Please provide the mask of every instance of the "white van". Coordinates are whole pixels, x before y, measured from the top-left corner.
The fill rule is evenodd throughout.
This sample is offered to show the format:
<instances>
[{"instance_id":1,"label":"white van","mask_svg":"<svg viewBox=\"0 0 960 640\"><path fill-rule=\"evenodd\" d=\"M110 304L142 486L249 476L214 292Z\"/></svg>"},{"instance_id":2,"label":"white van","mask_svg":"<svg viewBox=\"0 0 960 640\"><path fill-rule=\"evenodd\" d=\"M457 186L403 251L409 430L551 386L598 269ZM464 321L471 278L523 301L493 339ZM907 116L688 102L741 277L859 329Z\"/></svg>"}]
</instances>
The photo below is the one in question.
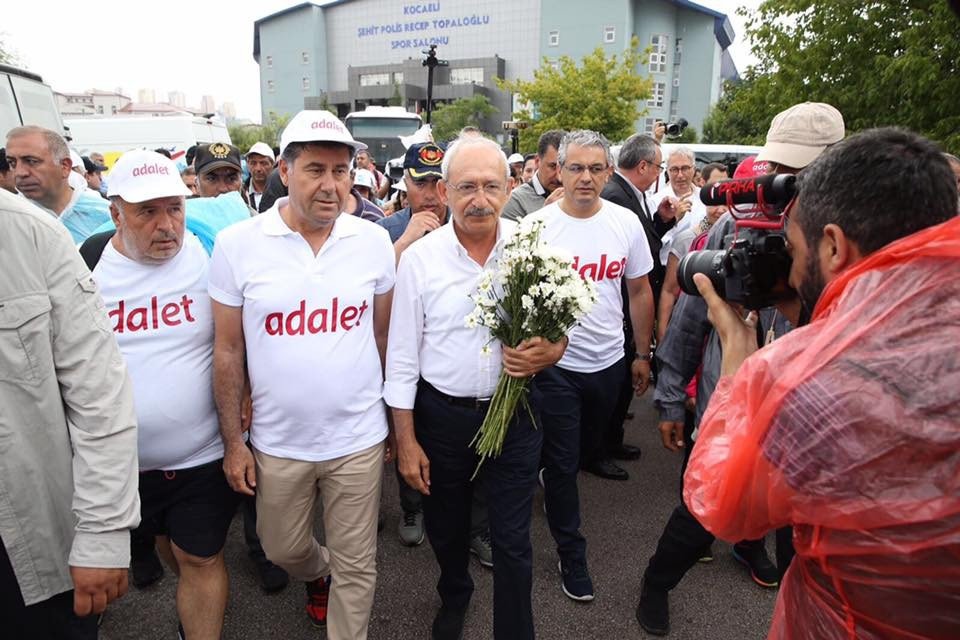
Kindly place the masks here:
<instances>
[{"instance_id":1,"label":"white van","mask_svg":"<svg viewBox=\"0 0 960 640\"><path fill-rule=\"evenodd\" d=\"M174 161L181 165L185 164L184 155L189 147L199 143L231 142L227 128L219 119L185 115L159 116L139 116L133 115L72 118L64 120L72 139L70 144L82 155L98 152L103 154L106 165L110 168L118 157L127 150L144 148L151 150L163 148L169 151Z\"/></svg>"}]
</instances>

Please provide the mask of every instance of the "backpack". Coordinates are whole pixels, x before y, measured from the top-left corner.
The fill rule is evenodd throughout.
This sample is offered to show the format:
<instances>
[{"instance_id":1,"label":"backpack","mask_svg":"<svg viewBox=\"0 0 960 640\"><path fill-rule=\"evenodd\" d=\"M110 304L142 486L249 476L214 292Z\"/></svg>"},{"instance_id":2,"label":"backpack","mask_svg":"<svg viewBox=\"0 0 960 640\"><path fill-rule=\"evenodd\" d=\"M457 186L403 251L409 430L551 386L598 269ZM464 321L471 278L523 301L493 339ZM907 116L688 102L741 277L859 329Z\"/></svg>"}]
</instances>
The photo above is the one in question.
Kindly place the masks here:
<instances>
[{"instance_id":1,"label":"backpack","mask_svg":"<svg viewBox=\"0 0 960 640\"><path fill-rule=\"evenodd\" d=\"M79 249L82 258L91 272L95 269L107 245L115 234L117 229L113 229L91 235L83 242Z\"/></svg>"}]
</instances>

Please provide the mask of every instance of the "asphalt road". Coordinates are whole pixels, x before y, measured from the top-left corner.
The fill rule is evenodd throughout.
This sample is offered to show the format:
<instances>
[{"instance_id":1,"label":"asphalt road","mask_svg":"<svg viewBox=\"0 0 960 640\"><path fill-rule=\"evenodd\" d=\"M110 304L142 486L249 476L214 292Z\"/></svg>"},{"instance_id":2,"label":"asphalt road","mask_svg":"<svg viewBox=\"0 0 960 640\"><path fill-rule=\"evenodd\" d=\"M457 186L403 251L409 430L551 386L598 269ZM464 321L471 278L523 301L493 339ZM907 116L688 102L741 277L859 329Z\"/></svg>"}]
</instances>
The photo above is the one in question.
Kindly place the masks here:
<instances>
[{"instance_id":1,"label":"asphalt road","mask_svg":"<svg viewBox=\"0 0 960 640\"><path fill-rule=\"evenodd\" d=\"M627 441L644 448L641 461L622 463L632 476L628 482L606 481L584 473L579 476L584 532L588 541L588 559L597 597L592 603L577 603L566 598L561 591L553 542L542 510L542 492L535 497L533 517L534 571L533 605L538 638L556 640L645 638L634 617L641 575L669 515L678 500L679 458L660 446L648 397L634 402L635 419L627 428ZM715 562L695 566L671 596L672 639L747 640L765 638L777 592L757 587L731 556L729 544L717 542L714 547ZM400 512L394 473L386 473L382 507L387 522L378 539L378 580L369 633L371 640L426 639L439 601L435 589L438 571L428 543L415 548L403 548L395 534ZM240 518L234 519L225 550L231 585L223 637L227 639L319 639L325 635L311 626L303 610L304 588L294 582L278 594L266 595L261 592L245 554ZM175 579L168 570L162 580L143 591L134 590L109 608L101 629L102 640L147 640L176 638ZM473 559L471 568L476 586L464 636L465 640L492 638L492 574Z\"/></svg>"}]
</instances>

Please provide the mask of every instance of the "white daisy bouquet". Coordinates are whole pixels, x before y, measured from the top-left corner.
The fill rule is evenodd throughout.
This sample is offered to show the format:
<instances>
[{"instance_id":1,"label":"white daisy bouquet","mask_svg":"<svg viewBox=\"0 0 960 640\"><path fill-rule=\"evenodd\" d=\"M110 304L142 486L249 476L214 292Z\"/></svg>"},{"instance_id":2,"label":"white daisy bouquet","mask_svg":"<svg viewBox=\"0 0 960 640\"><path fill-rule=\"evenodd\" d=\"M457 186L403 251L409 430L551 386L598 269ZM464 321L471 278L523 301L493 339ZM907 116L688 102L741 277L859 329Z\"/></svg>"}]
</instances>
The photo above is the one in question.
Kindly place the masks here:
<instances>
[{"instance_id":1,"label":"white daisy bouquet","mask_svg":"<svg viewBox=\"0 0 960 640\"><path fill-rule=\"evenodd\" d=\"M521 222L515 234L507 242L495 270L487 271L480 278L474 299L475 307L465 320L467 328L487 328L491 337L514 349L524 340L538 336L555 343L562 339L590 310L597 299L596 285L591 279L582 277L573 267L573 257L565 251L546 245L541 239L542 221L527 219ZM515 378L502 372L483 423L471 444L480 456L477 471L486 458L499 456L507 431L520 404L530 413L527 397L530 378Z\"/></svg>"}]
</instances>

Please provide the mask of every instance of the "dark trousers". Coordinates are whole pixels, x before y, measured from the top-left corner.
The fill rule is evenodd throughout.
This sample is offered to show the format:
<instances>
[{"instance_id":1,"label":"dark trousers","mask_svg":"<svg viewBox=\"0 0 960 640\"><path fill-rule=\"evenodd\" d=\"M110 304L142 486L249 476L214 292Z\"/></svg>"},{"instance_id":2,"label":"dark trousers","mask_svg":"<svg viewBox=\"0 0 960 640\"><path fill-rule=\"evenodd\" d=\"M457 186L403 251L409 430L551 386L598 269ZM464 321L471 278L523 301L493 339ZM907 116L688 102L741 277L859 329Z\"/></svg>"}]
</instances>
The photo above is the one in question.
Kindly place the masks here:
<instances>
[{"instance_id":1,"label":"dark trousers","mask_svg":"<svg viewBox=\"0 0 960 640\"><path fill-rule=\"evenodd\" d=\"M622 359L608 368L592 373L579 373L553 366L537 374L537 387L542 395L541 413L544 433L542 461L544 468L545 500L548 521L560 558L566 560L586 560L586 540L579 531L581 522L577 481L581 450L581 424L593 426L592 433L584 439L583 446L600 450L600 440L614 410L625 363Z\"/></svg>"},{"instance_id":2,"label":"dark trousers","mask_svg":"<svg viewBox=\"0 0 960 640\"><path fill-rule=\"evenodd\" d=\"M471 538L479 536L487 532L489 527L488 522L486 493L483 488L483 480L482 475L478 475L474 482L474 488L471 506ZM422 511L422 496L417 490L410 487L405 481L400 473L398 465L394 465L398 482L398 491L402 509L405 513Z\"/></svg>"},{"instance_id":3,"label":"dark trousers","mask_svg":"<svg viewBox=\"0 0 960 640\"><path fill-rule=\"evenodd\" d=\"M98 637L97 614L81 618L73 612L74 594L72 590L58 594L42 602L26 606L5 547L0 539L0 636L7 638L28 638L32 640L94 640Z\"/></svg>"},{"instance_id":4,"label":"dark trousers","mask_svg":"<svg viewBox=\"0 0 960 640\"><path fill-rule=\"evenodd\" d=\"M440 577L437 588L444 606L455 609L466 608L474 588L469 572L470 511L474 486L470 480L479 459L470 444L485 417L486 405L462 406L421 380L414 409L415 435L430 462L430 495L422 497L426 531L440 568ZM531 595L532 587L532 547L530 537L531 514L542 435L521 406L508 430L501 455L485 461L479 472L492 499L487 504L493 556L494 591L494 636L497 640L534 638ZM530 400L537 405L535 391Z\"/></svg>"},{"instance_id":5,"label":"dark trousers","mask_svg":"<svg viewBox=\"0 0 960 640\"><path fill-rule=\"evenodd\" d=\"M629 342L625 347L625 364L613 413L608 423L603 439L603 449L599 453L603 458L607 458L624 444L625 430L624 426L629 408L635 395L632 378L631 365L636 355L636 350L633 343L631 330Z\"/></svg>"},{"instance_id":6,"label":"dark trousers","mask_svg":"<svg viewBox=\"0 0 960 640\"><path fill-rule=\"evenodd\" d=\"M677 586L687 571L697 563L702 554L715 540L714 536L701 525L689 510L682 498L683 476L695 441L691 438L694 424L694 414L688 411L685 418L683 459L680 485L681 499L671 515L658 542L657 548L644 573L644 581L648 588L667 592ZM781 577L786 570L792 557L792 528L786 527L776 532L778 569ZM740 541L737 546L764 545L764 540Z\"/></svg>"}]
</instances>

